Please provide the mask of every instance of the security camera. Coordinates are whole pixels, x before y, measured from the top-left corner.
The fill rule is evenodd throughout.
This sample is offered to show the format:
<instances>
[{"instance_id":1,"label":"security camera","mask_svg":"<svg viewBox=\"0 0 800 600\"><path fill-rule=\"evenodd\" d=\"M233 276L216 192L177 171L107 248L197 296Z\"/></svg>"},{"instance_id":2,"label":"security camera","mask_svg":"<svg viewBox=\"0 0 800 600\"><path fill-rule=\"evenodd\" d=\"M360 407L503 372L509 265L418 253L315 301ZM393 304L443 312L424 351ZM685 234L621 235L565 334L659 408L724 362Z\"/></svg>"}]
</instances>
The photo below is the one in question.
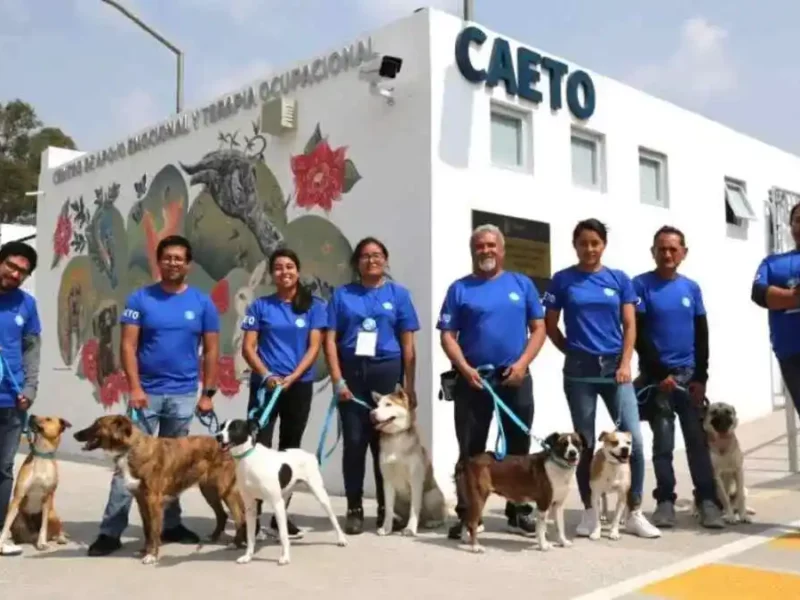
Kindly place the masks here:
<instances>
[{"instance_id":1,"label":"security camera","mask_svg":"<svg viewBox=\"0 0 800 600\"><path fill-rule=\"evenodd\" d=\"M359 72L359 78L369 83L371 94L384 97L389 105L394 105L394 87L388 83L395 79L402 66L402 58L391 56L381 56L364 64Z\"/></svg>"}]
</instances>

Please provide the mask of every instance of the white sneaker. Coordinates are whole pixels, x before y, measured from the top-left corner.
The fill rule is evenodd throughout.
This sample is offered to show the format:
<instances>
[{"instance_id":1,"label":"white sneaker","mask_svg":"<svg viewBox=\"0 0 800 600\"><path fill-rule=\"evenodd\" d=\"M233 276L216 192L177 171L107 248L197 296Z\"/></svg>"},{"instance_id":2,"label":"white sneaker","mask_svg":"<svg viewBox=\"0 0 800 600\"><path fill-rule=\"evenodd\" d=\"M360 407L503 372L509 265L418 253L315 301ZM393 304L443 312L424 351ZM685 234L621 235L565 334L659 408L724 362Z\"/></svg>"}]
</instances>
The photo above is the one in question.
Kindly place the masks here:
<instances>
[{"instance_id":1,"label":"white sneaker","mask_svg":"<svg viewBox=\"0 0 800 600\"><path fill-rule=\"evenodd\" d=\"M16 556L22 554L22 549L21 547L11 543L5 543L0 549L0 555L5 556Z\"/></svg>"},{"instance_id":2,"label":"white sneaker","mask_svg":"<svg viewBox=\"0 0 800 600\"><path fill-rule=\"evenodd\" d=\"M662 536L661 531L647 520L641 510L636 510L631 512L625 526L626 531L639 537L646 538L658 538Z\"/></svg>"},{"instance_id":3,"label":"white sneaker","mask_svg":"<svg viewBox=\"0 0 800 600\"><path fill-rule=\"evenodd\" d=\"M595 530L596 524L594 510L590 509L584 509L582 516L581 521L576 530L576 536L581 537L588 537Z\"/></svg>"}]
</instances>

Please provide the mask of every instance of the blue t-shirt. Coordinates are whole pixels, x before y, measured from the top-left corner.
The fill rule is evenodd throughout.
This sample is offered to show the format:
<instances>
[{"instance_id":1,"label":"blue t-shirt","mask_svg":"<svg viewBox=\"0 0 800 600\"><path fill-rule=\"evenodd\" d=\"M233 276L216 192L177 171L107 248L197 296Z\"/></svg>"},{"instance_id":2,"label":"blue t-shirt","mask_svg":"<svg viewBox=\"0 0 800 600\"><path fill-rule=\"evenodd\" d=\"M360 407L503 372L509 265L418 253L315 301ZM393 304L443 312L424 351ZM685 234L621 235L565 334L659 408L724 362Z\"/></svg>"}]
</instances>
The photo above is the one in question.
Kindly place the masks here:
<instances>
[{"instance_id":1,"label":"blue t-shirt","mask_svg":"<svg viewBox=\"0 0 800 600\"><path fill-rule=\"evenodd\" d=\"M800 308L785 310L768 310L768 318L771 343L776 356L781 360L800 353ZM771 255L764 258L757 269L754 284L762 287L775 286L788 289L800 284L800 251L795 250L784 253Z\"/></svg>"},{"instance_id":2,"label":"blue t-shirt","mask_svg":"<svg viewBox=\"0 0 800 600\"><path fill-rule=\"evenodd\" d=\"M143 390L148 394L161 395L179 395L196 393L199 385L199 350L203 333L219 332L220 324L218 312L209 296L192 286L178 294L166 292L158 282L140 289L130 294L120 320L122 324L136 325L140 327L137 355L139 374Z\"/></svg>"},{"instance_id":3,"label":"blue t-shirt","mask_svg":"<svg viewBox=\"0 0 800 600\"><path fill-rule=\"evenodd\" d=\"M371 319L370 324L374 321L377 333L375 360L384 360L401 356L399 336L402 332L419 331L419 322L409 291L403 286L393 281L387 281L378 288L369 288L357 283L353 283L338 287L334 291L328 307L328 326L337 332L337 348L341 357L347 359L355 357L355 352L358 333L365 330L365 320Z\"/></svg>"},{"instance_id":4,"label":"blue t-shirt","mask_svg":"<svg viewBox=\"0 0 800 600\"><path fill-rule=\"evenodd\" d=\"M556 272L544 297L545 308L562 311L565 325L565 334L568 349L581 351L594 355L612 355L621 353L623 348L622 317L622 304L636 304L637 297L630 278L621 270L603 267L598 272L588 273L580 270L575 266Z\"/></svg>"},{"instance_id":5,"label":"blue t-shirt","mask_svg":"<svg viewBox=\"0 0 800 600\"><path fill-rule=\"evenodd\" d=\"M10 378L12 377L21 390L24 386L24 373L22 356L23 352L22 339L28 335L41 335L41 328L36 301L30 294L18 288L4 293L0 293L0 351L4 360L3 369L3 379L0 385L0 408L7 408L15 406L18 394Z\"/></svg>"},{"instance_id":6,"label":"blue t-shirt","mask_svg":"<svg viewBox=\"0 0 800 600\"><path fill-rule=\"evenodd\" d=\"M322 330L327 328L328 319L326 303L320 298L314 296L309 310L303 313L294 313L291 303L280 299L276 294L257 298L247 309L245 318L241 326L243 331L258 331L258 350L259 356L271 373L283 377L290 375L301 361L309 346L310 334L312 330ZM299 381L313 381L314 370L313 365L300 377Z\"/></svg>"},{"instance_id":7,"label":"blue t-shirt","mask_svg":"<svg viewBox=\"0 0 800 600\"><path fill-rule=\"evenodd\" d=\"M544 319L544 312L535 283L526 275L506 271L492 279L481 278L471 274L457 280L450 285L440 311L437 326L439 330L457 332L459 345L466 360L474 368L487 365L498 367L508 367L519 359L527 345L530 320Z\"/></svg>"},{"instance_id":8,"label":"blue t-shirt","mask_svg":"<svg viewBox=\"0 0 800 600\"><path fill-rule=\"evenodd\" d=\"M695 317L707 315L700 287L696 282L689 278L679 274L673 279L668 280L661 278L654 270L636 276L633 280L633 285L638 297L637 312L644 314L652 342L658 352L660 361L666 368L695 367Z\"/></svg>"}]
</instances>

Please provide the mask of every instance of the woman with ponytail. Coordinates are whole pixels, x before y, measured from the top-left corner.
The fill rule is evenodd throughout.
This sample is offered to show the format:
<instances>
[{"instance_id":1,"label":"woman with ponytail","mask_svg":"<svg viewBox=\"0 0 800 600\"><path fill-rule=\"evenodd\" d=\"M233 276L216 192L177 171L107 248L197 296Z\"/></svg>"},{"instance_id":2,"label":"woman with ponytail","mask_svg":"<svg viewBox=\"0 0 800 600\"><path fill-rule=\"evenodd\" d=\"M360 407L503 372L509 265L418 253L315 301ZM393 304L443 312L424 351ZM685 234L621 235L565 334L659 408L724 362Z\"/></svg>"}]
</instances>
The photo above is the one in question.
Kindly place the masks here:
<instances>
[{"instance_id":1,"label":"woman with ponytail","mask_svg":"<svg viewBox=\"0 0 800 600\"><path fill-rule=\"evenodd\" d=\"M322 344L323 332L327 327L327 306L323 300L313 296L309 290L299 282L300 261L296 253L287 248L279 248L269 258L269 269L276 293L256 299L248 308L241 328L245 332L241 354L252 370L248 414L259 405L258 391L264 389L264 409L275 388L280 385L282 389L279 397L256 440L270 448L276 421L280 419L278 449L299 448L307 424L313 395L314 365ZM302 533L290 519L287 524L289 536L295 538L301 537ZM277 525L273 516L269 532L277 536ZM261 514L261 501L257 512Z\"/></svg>"}]
</instances>

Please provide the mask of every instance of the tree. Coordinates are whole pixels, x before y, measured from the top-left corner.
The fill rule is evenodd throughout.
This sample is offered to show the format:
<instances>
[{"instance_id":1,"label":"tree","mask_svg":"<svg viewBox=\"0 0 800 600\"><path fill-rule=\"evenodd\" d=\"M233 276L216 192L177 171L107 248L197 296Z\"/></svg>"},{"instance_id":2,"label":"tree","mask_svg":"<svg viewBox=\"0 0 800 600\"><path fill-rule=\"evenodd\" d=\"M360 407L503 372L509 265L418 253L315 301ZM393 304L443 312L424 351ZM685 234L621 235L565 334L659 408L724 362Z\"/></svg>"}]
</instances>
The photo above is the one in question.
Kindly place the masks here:
<instances>
[{"instance_id":1,"label":"tree","mask_svg":"<svg viewBox=\"0 0 800 600\"><path fill-rule=\"evenodd\" d=\"M19 98L4 105L0 102L0 222L6 223L10 222L29 221L36 211L36 197L26 197L25 192L37 190L41 165L41 153L49 146L76 149L74 141L59 128L43 126L32 106Z\"/></svg>"}]
</instances>

